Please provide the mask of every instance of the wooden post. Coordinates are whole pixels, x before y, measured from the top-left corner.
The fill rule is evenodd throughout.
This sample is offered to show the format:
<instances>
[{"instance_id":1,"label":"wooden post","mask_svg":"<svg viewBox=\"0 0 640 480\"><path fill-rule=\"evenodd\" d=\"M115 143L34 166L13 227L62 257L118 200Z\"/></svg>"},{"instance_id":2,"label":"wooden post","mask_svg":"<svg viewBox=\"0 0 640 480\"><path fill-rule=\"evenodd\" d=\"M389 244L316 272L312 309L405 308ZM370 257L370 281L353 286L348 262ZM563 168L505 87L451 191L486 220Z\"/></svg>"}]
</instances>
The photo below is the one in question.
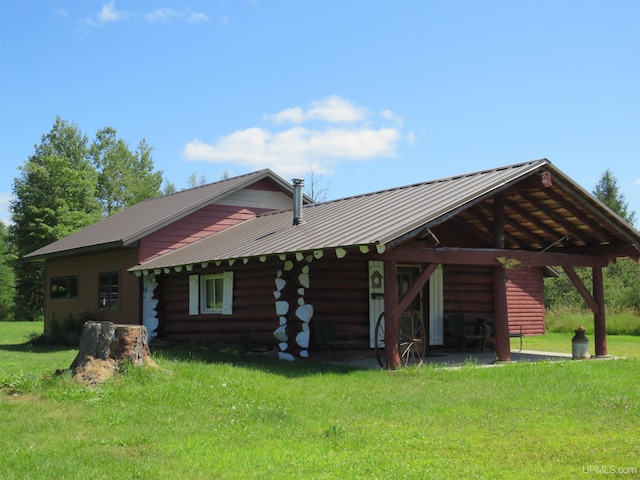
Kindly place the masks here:
<instances>
[{"instance_id":1,"label":"wooden post","mask_svg":"<svg viewBox=\"0 0 640 480\"><path fill-rule=\"evenodd\" d=\"M385 356L387 368L394 370L400 366L400 359L398 350L399 322L398 288L397 281L397 263L394 261L384 261L384 308L385 330Z\"/></svg>"},{"instance_id":2,"label":"wooden post","mask_svg":"<svg viewBox=\"0 0 640 480\"><path fill-rule=\"evenodd\" d=\"M585 301L593 313L594 317L595 351L596 356L607 356L606 333L606 323L604 303L604 297L603 276L602 267L592 267L593 295L590 294L587 288L578 276L574 269L570 267L563 267L565 272Z\"/></svg>"},{"instance_id":3,"label":"wooden post","mask_svg":"<svg viewBox=\"0 0 640 480\"><path fill-rule=\"evenodd\" d=\"M597 304L597 312L594 312L594 320L595 352L596 356L608 356L606 338L606 322L604 302L603 272L601 267L595 267L592 269L593 291L593 297Z\"/></svg>"},{"instance_id":4,"label":"wooden post","mask_svg":"<svg viewBox=\"0 0 640 480\"><path fill-rule=\"evenodd\" d=\"M493 270L494 317L494 328L496 355L498 360L507 362L511 360L510 352L511 354L507 305L507 278L505 270L502 266L496 266Z\"/></svg>"},{"instance_id":5,"label":"wooden post","mask_svg":"<svg viewBox=\"0 0 640 480\"><path fill-rule=\"evenodd\" d=\"M507 300L507 276L503 266L496 266L493 270L494 319L494 329L496 353L498 360L507 362L511 360ZM504 204L504 198L500 193L494 197L494 246L498 249L504 249L505 245L504 220L505 219Z\"/></svg>"}]
</instances>

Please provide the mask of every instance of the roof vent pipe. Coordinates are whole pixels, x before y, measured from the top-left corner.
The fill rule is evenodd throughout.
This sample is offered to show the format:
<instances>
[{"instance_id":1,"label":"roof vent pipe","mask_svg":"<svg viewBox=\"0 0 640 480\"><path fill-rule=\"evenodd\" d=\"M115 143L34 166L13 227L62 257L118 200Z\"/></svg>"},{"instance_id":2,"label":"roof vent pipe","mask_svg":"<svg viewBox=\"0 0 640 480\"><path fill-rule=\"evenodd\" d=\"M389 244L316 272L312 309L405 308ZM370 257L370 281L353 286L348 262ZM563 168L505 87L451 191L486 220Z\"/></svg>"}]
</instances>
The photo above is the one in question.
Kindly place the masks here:
<instances>
[{"instance_id":1,"label":"roof vent pipe","mask_svg":"<svg viewBox=\"0 0 640 480\"><path fill-rule=\"evenodd\" d=\"M302 214L303 196L303 191L304 179L296 178L292 179L293 185L293 199L294 203L293 208L293 225L298 225L304 222Z\"/></svg>"}]
</instances>

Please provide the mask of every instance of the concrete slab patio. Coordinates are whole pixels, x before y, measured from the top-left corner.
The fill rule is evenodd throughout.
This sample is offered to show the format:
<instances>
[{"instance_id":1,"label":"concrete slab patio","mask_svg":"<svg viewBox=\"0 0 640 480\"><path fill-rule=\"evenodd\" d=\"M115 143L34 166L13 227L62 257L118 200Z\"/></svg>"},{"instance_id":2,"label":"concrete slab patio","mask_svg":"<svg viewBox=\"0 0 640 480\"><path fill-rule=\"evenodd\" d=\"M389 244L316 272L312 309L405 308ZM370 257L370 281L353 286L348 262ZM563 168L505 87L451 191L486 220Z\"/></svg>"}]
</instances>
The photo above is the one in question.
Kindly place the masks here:
<instances>
[{"instance_id":1,"label":"concrete slab patio","mask_svg":"<svg viewBox=\"0 0 640 480\"><path fill-rule=\"evenodd\" d=\"M447 350L429 352L424 359L424 365L438 365L444 367L459 367L469 363L481 366L488 366L499 365L494 351L482 352L459 352ZM368 369L381 369L373 350L353 352L349 360L343 352L332 353L328 360L330 364L347 365ZM567 360L572 358L571 354L565 353L524 350L511 350L511 362L530 362ZM327 360L321 353L317 352L316 360Z\"/></svg>"}]
</instances>

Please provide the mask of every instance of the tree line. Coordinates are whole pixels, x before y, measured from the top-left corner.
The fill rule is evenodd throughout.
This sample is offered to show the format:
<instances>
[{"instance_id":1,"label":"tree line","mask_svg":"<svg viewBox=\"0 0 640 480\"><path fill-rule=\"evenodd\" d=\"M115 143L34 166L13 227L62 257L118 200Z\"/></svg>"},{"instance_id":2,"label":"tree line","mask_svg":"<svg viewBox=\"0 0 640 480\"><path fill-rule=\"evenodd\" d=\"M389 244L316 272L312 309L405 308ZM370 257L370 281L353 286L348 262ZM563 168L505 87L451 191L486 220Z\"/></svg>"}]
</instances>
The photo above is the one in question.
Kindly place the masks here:
<instances>
[{"instance_id":1,"label":"tree line","mask_svg":"<svg viewBox=\"0 0 640 480\"><path fill-rule=\"evenodd\" d=\"M155 171L152 156L152 148L143 138L133 151L111 126L99 130L91 141L76 125L57 117L51 130L42 137L34 152L20 168L20 173L13 183L13 199L10 204L12 222L8 227L2 226L0 244L0 263L4 280L0 295L0 315L21 320L36 320L42 317L44 301L43 283L45 266L40 262L27 261L22 257L31 252L141 201L161 194L163 171Z\"/></svg>"},{"instance_id":2,"label":"tree line","mask_svg":"<svg viewBox=\"0 0 640 480\"><path fill-rule=\"evenodd\" d=\"M76 125L57 117L51 131L43 135L33 154L21 165L19 176L13 180L13 199L11 203L12 223L8 226L0 224L0 320L38 320L42 318L44 301L44 267L42 263L24 260L25 255L143 200L177 191L174 184L163 178L163 172L155 169L152 157L153 148L143 138L133 151L111 126L100 129L91 141ZM640 265L630 260L622 260L605 268L605 296L609 307L640 309ZM630 210L612 172L607 168L592 193L615 212L631 224L635 223L635 212ZM579 309L585 307L584 302L564 273L556 278L545 281L545 300L547 308L564 307ZM204 175L199 177L194 173L186 180L189 188L207 183ZM311 185L326 197L326 189L320 189L317 177L311 174ZM578 273L589 286L590 280L589 269L579 269ZM317 192L311 191L312 199L320 196ZM230 173L224 172L223 179L228 178Z\"/></svg>"}]
</instances>

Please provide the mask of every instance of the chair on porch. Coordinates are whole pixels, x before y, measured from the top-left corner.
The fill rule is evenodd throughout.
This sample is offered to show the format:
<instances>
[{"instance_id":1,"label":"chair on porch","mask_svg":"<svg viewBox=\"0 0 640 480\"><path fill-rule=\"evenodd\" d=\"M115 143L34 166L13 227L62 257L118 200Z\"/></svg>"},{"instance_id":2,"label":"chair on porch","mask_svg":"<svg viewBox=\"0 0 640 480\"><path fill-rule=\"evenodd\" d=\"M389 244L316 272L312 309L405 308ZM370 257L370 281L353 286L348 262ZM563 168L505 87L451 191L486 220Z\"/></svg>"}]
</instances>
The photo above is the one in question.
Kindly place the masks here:
<instances>
[{"instance_id":1,"label":"chair on porch","mask_svg":"<svg viewBox=\"0 0 640 480\"><path fill-rule=\"evenodd\" d=\"M451 337L462 339L462 350L464 353L467 342L471 342L472 343L477 342L479 351L482 351L484 335L477 333L468 333L464 314L460 313L452 313L447 316L449 327Z\"/></svg>"},{"instance_id":2,"label":"chair on porch","mask_svg":"<svg viewBox=\"0 0 640 480\"><path fill-rule=\"evenodd\" d=\"M345 332L345 338L338 338L333 325L331 321L325 318L315 318L314 316L310 323L316 346L322 347L326 347L327 351L327 358L330 359L332 348L342 349L346 347L348 354L347 361L351 361L351 349L352 343L350 332Z\"/></svg>"}]
</instances>

